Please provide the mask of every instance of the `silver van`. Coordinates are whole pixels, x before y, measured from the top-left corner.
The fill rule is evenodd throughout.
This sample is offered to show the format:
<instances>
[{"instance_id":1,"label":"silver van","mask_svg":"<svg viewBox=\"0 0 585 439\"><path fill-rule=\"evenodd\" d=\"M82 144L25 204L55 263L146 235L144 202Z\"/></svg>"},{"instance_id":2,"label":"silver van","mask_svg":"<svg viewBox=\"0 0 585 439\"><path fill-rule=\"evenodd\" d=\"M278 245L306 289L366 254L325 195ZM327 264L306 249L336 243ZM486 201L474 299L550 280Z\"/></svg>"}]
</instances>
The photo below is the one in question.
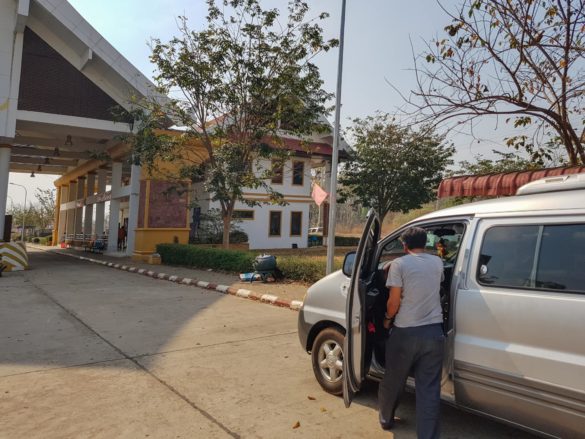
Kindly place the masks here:
<instances>
[{"instance_id":1,"label":"silver van","mask_svg":"<svg viewBox=\"0 0 585 439\"><path fill-rule=\"evenodd\" d=\"M315 378L327 392L343 395L347 407L366 378L380 380L384 372L385 332L382 325L388 294L385 284L385 269L392 260L403 255L403 248L398 239L405 228L418 225L427 231L427 251L437 254L444 260L445 278L441 291L446 339L441 396L445 402L547 437L585 438L585 174L544 179L521 186L516 196L467 204L442 210L420 217L381 239L378 217L371 211L357 251L346 255L343 269L323 278L309 288L299 315L298 332L302 347L311 355ZM414 380L409 378L407 385L414 388Z\"/></svg>"}]
</instances>

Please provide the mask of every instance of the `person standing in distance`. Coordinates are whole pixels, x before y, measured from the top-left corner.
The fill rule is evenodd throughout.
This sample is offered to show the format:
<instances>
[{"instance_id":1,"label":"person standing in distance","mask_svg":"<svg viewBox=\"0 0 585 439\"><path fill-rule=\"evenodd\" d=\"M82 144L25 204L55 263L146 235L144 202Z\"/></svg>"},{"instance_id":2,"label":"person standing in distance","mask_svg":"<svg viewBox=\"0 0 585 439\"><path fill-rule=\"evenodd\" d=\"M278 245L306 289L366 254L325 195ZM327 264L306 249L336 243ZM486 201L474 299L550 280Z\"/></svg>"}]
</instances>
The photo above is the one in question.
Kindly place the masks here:
<instances>
[{"instance_id":1,"label":"person standing in distance","mask_svg":"<svg viewBox=\"0 0 585 439\"><path fill-rule=\"evenodd\" d=\"M392 262L386 284L390 291L384 322L384 327L390 330L386 345L385 375L379 387L378 401L379 405L379 419L383 429L388 430L394 426L394 415L410 371L414 371L416 406L416 423L418 439L435 439L440 437L439 423L440 401L440 390L442 371L444 337L442 325L442 310L440 302L440 285L444 277L442 260L438 257L424 252L427 239L426 230L419 228L409 228L400 236L406 254Z\"/></svg>"}]
</instances>

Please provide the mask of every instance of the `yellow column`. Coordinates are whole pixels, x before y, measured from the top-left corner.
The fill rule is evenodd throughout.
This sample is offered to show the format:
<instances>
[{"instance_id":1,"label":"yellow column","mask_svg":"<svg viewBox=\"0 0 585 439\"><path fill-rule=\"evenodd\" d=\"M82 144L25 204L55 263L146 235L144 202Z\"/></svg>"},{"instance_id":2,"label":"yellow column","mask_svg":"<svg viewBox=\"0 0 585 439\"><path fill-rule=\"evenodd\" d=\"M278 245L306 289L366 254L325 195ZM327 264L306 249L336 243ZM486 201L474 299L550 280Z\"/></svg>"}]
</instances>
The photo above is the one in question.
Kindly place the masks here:
<instances>
[{"instance_id":1,"label":"yellow column","mask_svg":"<svg viewBox=\"0 0 585 439\"><path fill-rule=\"evenodd\" d=\"M147 229L149 227L148 222L149 215L150 201L151 180L149 178L147 181L146 179L145 198L145 206L144 213L143 228Z\"/></svg>"},{"instance_id":2,"label":"yellow column","mask_svg":"<svg viewBox=\"0 0 585 439\"><path fill-rule=\"evenodd\" d=\"M57 245L59 241L59 236L58 236L60 216L61 198L61 187L56 185L56 199L54 217L54 221L52 239L52 245Z\"/></svg>"}]
</instances>

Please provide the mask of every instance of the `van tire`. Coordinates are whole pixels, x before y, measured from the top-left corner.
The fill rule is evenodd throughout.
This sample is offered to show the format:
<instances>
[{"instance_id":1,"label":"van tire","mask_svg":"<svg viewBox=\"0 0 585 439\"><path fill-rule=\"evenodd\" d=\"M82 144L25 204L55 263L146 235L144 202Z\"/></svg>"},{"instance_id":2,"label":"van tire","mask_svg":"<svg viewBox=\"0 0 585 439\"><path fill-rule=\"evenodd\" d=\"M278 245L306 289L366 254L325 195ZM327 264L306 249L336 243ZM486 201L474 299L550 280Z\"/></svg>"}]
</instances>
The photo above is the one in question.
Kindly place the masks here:
<instances>
[{"instance_id":1,"label":"van tire","mask_svg":"<svg viewBox=\"0 0 585 439\"><path fill-rule=\"evenodd\" d=\"M341 395L343 391L343 377L342 372L344 335L336 328L330 327L322 330L316 337L313 344L311 352L313 370L316 378L319 383L324 390L334 395Z\"/></svg>"}]
</instances>

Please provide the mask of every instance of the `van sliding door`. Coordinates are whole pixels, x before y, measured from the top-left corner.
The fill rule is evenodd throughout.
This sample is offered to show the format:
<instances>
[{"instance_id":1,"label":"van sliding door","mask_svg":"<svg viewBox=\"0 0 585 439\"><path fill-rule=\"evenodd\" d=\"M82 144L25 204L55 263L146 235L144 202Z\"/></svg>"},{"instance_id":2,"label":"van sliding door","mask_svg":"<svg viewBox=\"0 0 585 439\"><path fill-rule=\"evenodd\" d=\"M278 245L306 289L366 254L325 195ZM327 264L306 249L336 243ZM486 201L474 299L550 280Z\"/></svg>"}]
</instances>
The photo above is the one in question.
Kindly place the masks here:
<instances>
[{"instance_id":1,"label":"van sliding door","mask_svg":"<svg viewBox=\"0 0 585 439\"><path fill-rule=\"evenodd\" d=\"M585 329L585 216L569 216L555 219L534 219L480 220L467 272L467 283L457 291L456 302L454 360L456 401L460 405L523 425L537 427L540 431L563 437L579 437L585 422L585 347L583 340Z\"/></svg>"}]
</instances>

